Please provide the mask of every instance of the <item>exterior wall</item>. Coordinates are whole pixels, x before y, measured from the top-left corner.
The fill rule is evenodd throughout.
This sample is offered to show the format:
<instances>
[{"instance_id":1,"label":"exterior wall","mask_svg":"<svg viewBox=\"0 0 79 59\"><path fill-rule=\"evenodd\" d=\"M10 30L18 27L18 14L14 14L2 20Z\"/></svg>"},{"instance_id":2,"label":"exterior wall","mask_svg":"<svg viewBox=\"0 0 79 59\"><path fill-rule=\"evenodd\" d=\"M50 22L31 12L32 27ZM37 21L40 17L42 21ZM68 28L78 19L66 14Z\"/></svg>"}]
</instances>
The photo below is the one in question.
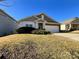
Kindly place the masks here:
<instances>
[{"instance_id":1,"label":"exterior wall","mask_svg":"<svg viewBox=\"0 0 79 59\"><path fill-rule=\"evenodd\" d=\"M72 24L61 24L60 26L60 30L63 31L71 31L69 30L73 29Z\"/></svg>"},{"instance_id":2,"label":"exterior wall","mask_svg":"<svg viewBox=\"0 0 79 59\"><path fill-rule=\"evenodd\" d=\"M38 23L43 23L43 28L45 28L45 22L40 22L36 21L32 22L34 21L24 21L19 23L17 28L23 27L27 25L25 24L32 24L32 27L36 28L37 30L38 28Z\"/></svg>"},{"instance_id":3,"label":"exterior wall","mask_svg":"<svg viewBox=\"0 0 79 59\"><path fill-rule=\"evenodd\" d=\"M79 30L79 20L74 19L73 21L68 23L62 24L61 25L61 30L66 30L70 31L71 29L71 31L75 30ZM69 28L67 28L67 25L69 25Z\"/></svg>"},{"instance_id":4,"label":"exterior wall","mask_svg":"<svg viewBox=\"0 0 79 59\"><path fill-rule=\"evenodd\" d=\"M19 23L17 28L23 27L27 25L25 24L32 24L32 27L37 28L37 26L35 22L29 21L23 21L25 22L21 22Z\"/></svg>"},{"instance_id":5,"label":"exterior wall","mask_svg":"<svg viewBox=\"0 0 79 59\"><path fill-rule=\"evenodd\" d=\"M43 29L45 29L45 25L46 21L42 22L43 21L35 21L36 25L36 27L34 27L38 29L38 23L43 23Z\"/></svg>"},{"instance_id":6,"label":"exterior wall","mask_svg":"<svg viewBox=\"0 0 79 59\"><path fill-rule=\"evenodd\" d=\"M9 34L15 31L16 27L17 26L16 21L12 20L11 18L6 15L0 15L0 35L7 34Z\"/></svg>"},{"instance_id":7,"label":"exterior wall","mask_svg":"<svg viewBox=\"0 0 79 59\"><path fill-rule=\"evenodd\" d=\"M47 25L46 24L45 28L47 31L54 32L59 32L59 26Z\"/></svg>"},{"instance_id":8,"label":"exterior wall","mask_svg":"<svg viewBox=\"0 0 79 59\"><path fill-rule=\"evenodd\" d=\"M61 24L60 29L60 30L65 31L75 30L79 30L79 25L77 24ZM69 28L66 26L69 25Z\"/></svg>"},{"instance_id":9,"label":"exterior wall","mask_svg":"<svg viewBox=\"0 0 79 59\"><path fill-rule=\"evenodd\" d=\"M43 28L48 31L53 32L59 32L59 25L46 25L46 22L42 22L34 21L35 22L29 21L23 21L25 22L21 22L18 24L18 28L26 26L26 24L32 24L32 28L33 27L38 29L38 23L43 23Z\"/></svg>"}]
</instances>

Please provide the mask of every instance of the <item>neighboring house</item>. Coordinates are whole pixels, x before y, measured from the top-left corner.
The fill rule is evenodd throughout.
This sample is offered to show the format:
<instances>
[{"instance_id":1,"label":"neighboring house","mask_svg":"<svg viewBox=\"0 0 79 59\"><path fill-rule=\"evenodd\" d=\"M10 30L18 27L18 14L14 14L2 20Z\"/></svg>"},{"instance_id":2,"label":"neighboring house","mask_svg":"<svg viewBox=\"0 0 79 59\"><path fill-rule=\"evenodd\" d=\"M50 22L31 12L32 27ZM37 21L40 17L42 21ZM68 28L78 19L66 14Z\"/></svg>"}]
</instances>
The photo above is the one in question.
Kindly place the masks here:
<instances>
[{"instance_id":1,"label":"neighboring house","mask_svg":"<svg viewBox=\"0 0 79 59\"><path fill-rule=\"evenodd\" d=\"M74 30L79 30L79 18L77 17L74 18L69 20L67 20L63 22L65 23L61 24L60 29L63 30L67 31Z\"/></svg>"},{"instance_id":2,"label":"neighboring house","mask_svg":"<svg viewBox=\"0 0 79 59\"><path fill-rule=\"evenodd\" d=\"M16 26L16 20L14 19L2 10L0 8L0 36L3 35L10 34L14 32L16 28L17 24Z\"/></svg>"},{"instance_id":3,"label":"neighboring house","mask_svg":"<svg viewBox=\"0 0 79 59\"><path fill-rule=\"evenodd\" d=\"M27 27L33 27L37 29L44 29L48 31L55 32L59 32L59 30L60 24L56 21L52 19L43 13L36 15L26 18L22 19L23 20L18 21L18 28L26 26Z\"/></svg>"}]
</instances>

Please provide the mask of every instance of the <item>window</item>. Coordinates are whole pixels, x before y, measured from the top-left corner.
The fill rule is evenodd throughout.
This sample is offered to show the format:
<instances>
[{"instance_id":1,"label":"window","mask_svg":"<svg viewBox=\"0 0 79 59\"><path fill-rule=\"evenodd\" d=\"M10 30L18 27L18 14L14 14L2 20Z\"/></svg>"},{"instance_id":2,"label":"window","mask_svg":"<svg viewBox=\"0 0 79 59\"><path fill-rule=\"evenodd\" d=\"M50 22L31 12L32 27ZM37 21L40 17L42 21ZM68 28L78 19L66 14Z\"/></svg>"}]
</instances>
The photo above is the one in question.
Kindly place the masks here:
<instances>
[{"instance_id":1,"label":"window","mask_svg":"<svg viewBox=\"0 0 79 59\"><path fill-rule=\"evenodd\" d=\"M28 27L28 24L26 24L26 27Z\"/></svg>"},{"instance_id":2,"label":"window","mask_svg":"<svg viewBox=\"0 0 79 59\"><path fill-rule=\"evenodd\" d=\"M29 24L29 27L32 27L32 24Z\"/></svg>"},{"instance_id":3,"label":"window","mask_svg":"<svg viewBox=\"0 0 79 59\"><path fill-rule=\"evenodd\" d=\"M32 27L32 24L26 24L26 27Z\"/></svg>"}]
</instances>

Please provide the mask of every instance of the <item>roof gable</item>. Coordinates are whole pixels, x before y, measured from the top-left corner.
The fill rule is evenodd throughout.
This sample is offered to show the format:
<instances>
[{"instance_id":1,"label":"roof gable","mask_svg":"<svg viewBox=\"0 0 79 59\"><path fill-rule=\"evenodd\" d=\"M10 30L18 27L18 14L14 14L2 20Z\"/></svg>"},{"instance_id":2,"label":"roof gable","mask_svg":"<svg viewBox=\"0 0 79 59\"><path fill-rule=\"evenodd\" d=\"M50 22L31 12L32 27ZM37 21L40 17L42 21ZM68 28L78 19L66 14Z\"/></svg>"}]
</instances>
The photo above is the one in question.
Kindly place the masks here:
<instances>
[{"instance_id":1,"label":"roof gable","mask_svg":"<svg viewBox=\"0 0 79 59\"><path fill-rule=\"evenodd\" d=\"M44 15L44 20L48 21L46 22L50 22L59 23L45 14L43 13L42 13L38 15L35 15L40 18L41 18L41 15Z\"/></svg>"},{"instance_id":2,"label":"roof gable","mask_svg":"<svg viewBox=\"0 0 79 59\"><path fill-rule=\"evenodd\" d=\"M44 16L44 20L48 22L57 23L58 23L58 22L54 20L45 14L43 13L39 13L41 14L30 16L32 17L29 17L19 20L19 22L24 21L32 21L36 20L41 19L42 15Z\"/></svg>"}]
</instances>

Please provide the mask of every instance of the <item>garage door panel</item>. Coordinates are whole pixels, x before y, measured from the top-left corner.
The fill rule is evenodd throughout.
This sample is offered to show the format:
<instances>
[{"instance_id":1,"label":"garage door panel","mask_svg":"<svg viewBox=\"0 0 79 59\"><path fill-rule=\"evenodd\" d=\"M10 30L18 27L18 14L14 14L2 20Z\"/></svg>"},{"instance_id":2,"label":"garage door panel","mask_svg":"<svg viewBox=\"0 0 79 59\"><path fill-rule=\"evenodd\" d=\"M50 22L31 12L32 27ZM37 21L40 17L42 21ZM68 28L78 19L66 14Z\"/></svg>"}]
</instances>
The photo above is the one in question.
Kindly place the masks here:
<instances>
[{"instance_id":1,"label":"garage door panel","mask_svg":"<svg viewBox=\"0 0 79 59\"><path fill-rule=\"evenodd\" d=\"M59 26L47 26L46 24L45 29L48 31L55 32L59 32Z\"/></svg>"}]
</instances>

